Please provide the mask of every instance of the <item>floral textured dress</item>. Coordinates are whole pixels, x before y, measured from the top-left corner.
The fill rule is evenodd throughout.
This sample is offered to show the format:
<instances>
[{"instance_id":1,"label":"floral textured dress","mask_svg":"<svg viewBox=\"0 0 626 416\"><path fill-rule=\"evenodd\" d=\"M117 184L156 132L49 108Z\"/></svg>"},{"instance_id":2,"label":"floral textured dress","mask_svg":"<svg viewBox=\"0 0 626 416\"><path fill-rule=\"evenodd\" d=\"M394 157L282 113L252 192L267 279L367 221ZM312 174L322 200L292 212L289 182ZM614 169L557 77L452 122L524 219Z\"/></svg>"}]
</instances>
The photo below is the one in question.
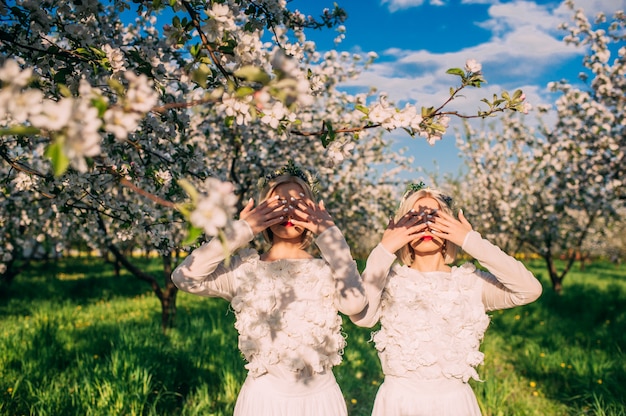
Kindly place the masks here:
<instances>
[{"instance_id":1,"label":"floral textured dress","mask_svg":"<svg viewBox=\"0 0 626 416\"><path fill-rule=\"evenodd\" d=\"M320 415L347 415L345 402L331 369L341 362L345 340L341 333L341 318L338 311L348 314L358 313L367 305L359 274L349 249L339 229L334 226L315 239L324 259L300 259L263 262L255 250L243 249L229 260L228 266L223 261L224 251L219 241L213 240L195 251L173 272L172 279L181 290L204 296L221 297L229 300L236 315L236 328L239 333L239 347L247 363L248 376L239 394L234 415ZM254 235L244 221L237 221L228 239L229 249L234 250L248 243Z\"/></svg>"},{"instance_id":2,"label":"floral textured dress","mask_svg":"<svg viewBox=\"0 0 626 416\"><path fill-rule=\"evenodd\" d=\"M370 327L380 320L381 330L372 334L385 376L375 401L373 416L400 416L435 415L464 416L481 414L476 398L468 383L469 379L480 380L475 367L483 363L483 353L479 351L480 343L490 321L486 311L508 308L532 302L541 294L541 284L522 264L482 238L474 230L467 235L462 248L490 271L480 271L470 262L446 272L420 272L406 266L392 265L396 257L379 244L370 255L363 276L370 304L367 313L357 324Z\"/></svg>"}]
</instances>

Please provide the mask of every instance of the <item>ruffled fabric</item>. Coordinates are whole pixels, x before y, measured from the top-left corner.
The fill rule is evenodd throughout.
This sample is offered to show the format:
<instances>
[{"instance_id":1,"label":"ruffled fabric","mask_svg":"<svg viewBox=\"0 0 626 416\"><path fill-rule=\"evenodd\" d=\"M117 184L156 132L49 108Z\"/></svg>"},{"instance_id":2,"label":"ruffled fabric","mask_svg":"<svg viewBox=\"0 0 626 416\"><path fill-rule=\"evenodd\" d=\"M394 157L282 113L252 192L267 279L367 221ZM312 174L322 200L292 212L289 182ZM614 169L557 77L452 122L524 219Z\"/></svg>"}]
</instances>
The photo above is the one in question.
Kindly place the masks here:
<instances>
[{"instance_id":1,"label":"ruffled fabric","mask_svg":"<svg viewBox=\"0 0 626 416\"><path fill-rule=\"evenodd\" d=\"M341 333L341 318L334 303L335 283L329 267L323 259L261 261L255 250L242 250L240 253L243 273L238 273L237 290L230 304L236 315L236 328L239 333L239 347L248 363L246 367L252 377L257 377L272 371L276 375L276 366L285 369L295 380L328 371L341 362L345 340Z\"/></svg>"},{"instance_id":2,"label":"ruffled fabric","mask_svg":"<svg viewBox=\"0 0 626 416\"><path fill-rule=\"evenodd\" d=\"M480 380L475 368L483 362L484 356L479 350L480 343L490 321L481 300L481 281L473 264L467 263L462 266L453 268L451 272L436 272L422 273L404 266L394 266L382 296L381 330L372 334L386 375L409 377L426 380L444 378L461 380L466 383L470 378Z\"/></svg>"}]
</instances>

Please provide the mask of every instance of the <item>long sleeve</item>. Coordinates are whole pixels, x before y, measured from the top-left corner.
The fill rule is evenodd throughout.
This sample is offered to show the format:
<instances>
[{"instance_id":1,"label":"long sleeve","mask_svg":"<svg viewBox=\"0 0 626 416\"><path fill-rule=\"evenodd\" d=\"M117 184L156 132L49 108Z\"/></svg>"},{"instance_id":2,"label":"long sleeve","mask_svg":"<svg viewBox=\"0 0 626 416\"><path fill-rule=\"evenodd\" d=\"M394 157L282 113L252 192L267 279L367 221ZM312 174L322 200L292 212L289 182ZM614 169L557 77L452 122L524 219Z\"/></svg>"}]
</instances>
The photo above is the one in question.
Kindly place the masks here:
<instances>
[{"instance_id":1,"label":"long sleeve","mask_svg":"<svg viewBox=\"0 0 626 416\"><path fill-rule=\"evenodd\" d=\"M368 305L360 314L349 317L357 325L365 327L372 327L378 322L380 315L380 306L382 293L387 281L390 269L396 258L394 254L385 249L380 243L373 250L368 257L365 269L363 273L363 284L368 301Z\"/></svg>"},{"instance_id":2,"label":"long sleeve","mask_svg":"<svg viewBox=\"0 0 626 416\"><path fill-rule=\"evenodd\" d=\"M535 277L523 264L483 238L477 231L471 231L466 237L462 247L465 252L473 257L490 272L481 274L485 280L482 293L482 299L486 311L510 308L527 304L537 300L542 292L542 285Z\"/></svg>"},{"instance_id":3,"label":"long sleeve","mask_svg":"<svg viewBox=\"0 0 626 416\"><path fill-rule=\"evenodd\" d=\"M336 305L339 311L347 315L352 315L360 312L367 306L367 301L362 284L361 278L356 263L353 259L348 245L341 231L336 226L328 229L320 234L315 241L321 252L322 257L329 265L331 269L335 280L336 292Z\"/></svg>"},{"instance_id":4,"label":"long sleeve","mask_svg":"<svg viewBox=\"0 0 626 416\"><path fill-rule=\"evenodd\" d=\"M212 297L221 297L231 301L234 292L232 271L236 269L236 263L239 259L231 258L231 264L227 268L223 263L224 259L233 252L249 243L253 237L253 233L249 225L244 221L235 221L231 229L226 231L226 242L224 247L219 239L215 238L193 251L172 273L172 282L181 290L198 295Z\"/></svg>"}]
</instances>

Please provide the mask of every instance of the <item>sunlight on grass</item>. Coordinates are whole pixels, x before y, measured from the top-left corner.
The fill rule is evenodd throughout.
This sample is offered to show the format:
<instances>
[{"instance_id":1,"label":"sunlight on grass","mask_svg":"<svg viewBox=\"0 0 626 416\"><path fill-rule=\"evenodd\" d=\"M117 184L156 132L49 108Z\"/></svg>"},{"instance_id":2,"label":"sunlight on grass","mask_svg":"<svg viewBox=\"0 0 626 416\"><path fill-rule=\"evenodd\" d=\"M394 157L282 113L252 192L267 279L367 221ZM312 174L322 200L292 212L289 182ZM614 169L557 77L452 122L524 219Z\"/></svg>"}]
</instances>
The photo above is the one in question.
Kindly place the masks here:
<instances>
[{"instance_id":1,"label":"sunlight on grass","mask_svg":"<svg viewBox=\"0 0 626 416\"><path fill-rule=\"evenodd\" d=\"M245 378L244 360L238 350L233 314L225 301L178 293L177 326L164 335L160 330L160 304L146 285L125 274L115 278L111 265L94 260L79 259L74 263L46 264L17 278L12 286L0 294L0 315L2 322L0 347L0 415L227 415L231 415L240 386ZM564 293L559 297L551 291L539 263L531 263L544 283L544 294L539 301L521 308L494 312L482 348L486 355L485 364L478 369L482 382L471 382L485 416L532 415L625 415L626 357L626 265L619 268L604 262L588 265L584 271L576 270L565 280ZM369 416L376 392L383 378L371 337L372 329L357 328L344 318L344 332L348 343L342 364L334 370L344 394L350 415Z\"/></svg>"}]
</instances>

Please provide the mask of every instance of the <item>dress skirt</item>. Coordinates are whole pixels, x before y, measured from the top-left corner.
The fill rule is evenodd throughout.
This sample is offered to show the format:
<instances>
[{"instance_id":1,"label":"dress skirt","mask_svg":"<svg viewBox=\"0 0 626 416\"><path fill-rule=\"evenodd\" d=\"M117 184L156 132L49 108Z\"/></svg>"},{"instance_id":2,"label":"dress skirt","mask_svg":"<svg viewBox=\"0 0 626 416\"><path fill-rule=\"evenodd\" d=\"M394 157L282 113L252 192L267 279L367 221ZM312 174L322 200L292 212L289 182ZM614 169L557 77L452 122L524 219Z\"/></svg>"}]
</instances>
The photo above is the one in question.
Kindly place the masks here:
<instances>
[{"instance_id":1,"label":"dress skirt","mask_svg":"<svg viewBox=\"0 0 626 416\"><path fill-rule=\"evenodd\" d=\"M457 379L451 379L419 380L402 377L386 376L378 391L375 401L372 416L480 416L481 412L474 393L470 385Z\"/></svg>"},{"instance_id":2,"label":"dress skirt","mask_svg":"<svg viewBox=\"0 0 626 416\"><path fill-rule=\"evenodd\" d=\"M248 375L238 396L234 411L234 416L347 416L346 404L340 389L332 372L318 375L302 380L285 380L269 374L264 375L256 378Z\"/></svg>"}]
</instances>

